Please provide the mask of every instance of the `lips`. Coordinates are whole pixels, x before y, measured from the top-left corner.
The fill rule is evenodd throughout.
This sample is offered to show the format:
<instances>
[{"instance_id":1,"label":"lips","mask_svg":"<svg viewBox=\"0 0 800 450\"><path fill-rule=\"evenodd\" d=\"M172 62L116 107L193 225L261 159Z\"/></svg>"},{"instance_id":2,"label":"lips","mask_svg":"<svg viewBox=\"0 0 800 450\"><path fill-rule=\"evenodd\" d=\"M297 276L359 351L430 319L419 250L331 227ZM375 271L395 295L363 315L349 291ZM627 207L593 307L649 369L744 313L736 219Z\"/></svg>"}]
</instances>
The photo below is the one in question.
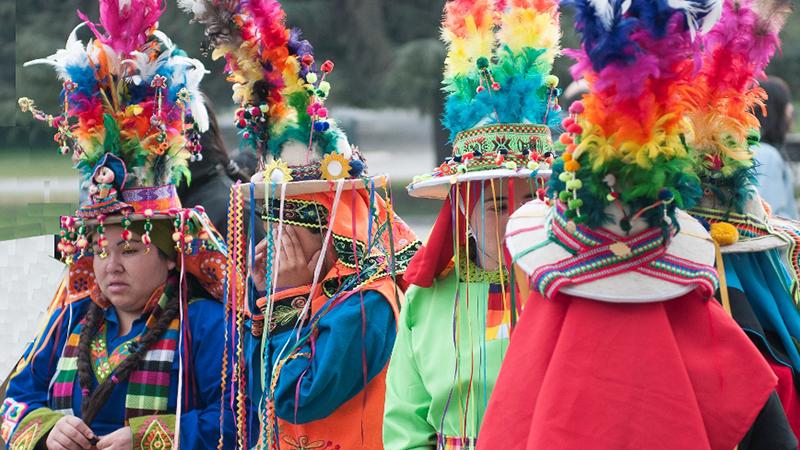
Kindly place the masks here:
<instances>
[{"instance_id":1,"label":"lips","mask_svg":"<svg viewBox=\"0 0 800 450\"><path fill-rule=\"evenodd\" d=\"M115 281L108 283L107 288L110 293L114 294L118 294L123 292L129 288L129 284L119 281Z\"/></svg>"}]
</instances>

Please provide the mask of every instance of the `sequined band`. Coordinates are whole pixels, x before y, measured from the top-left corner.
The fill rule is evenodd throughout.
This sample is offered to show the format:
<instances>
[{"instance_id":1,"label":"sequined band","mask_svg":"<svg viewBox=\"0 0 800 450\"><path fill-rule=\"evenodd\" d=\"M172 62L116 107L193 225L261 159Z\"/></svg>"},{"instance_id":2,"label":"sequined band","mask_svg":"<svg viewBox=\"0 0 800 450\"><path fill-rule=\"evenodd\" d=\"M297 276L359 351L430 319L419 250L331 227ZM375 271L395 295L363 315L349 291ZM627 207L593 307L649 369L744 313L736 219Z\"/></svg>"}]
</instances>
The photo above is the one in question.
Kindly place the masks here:
<instances>
[{"instance_id":1,"label":"sequined band","mask_svg":"<svg viewBox=\"0 0 800 450\"><path fill-rule=\"evenodd\" d=\"M527 155L527 152L536 152L541 154L545 152L552 151L553 147L549 129L545 126L533 124L495 124L471 129L458 134L453 142L454 155L458 156L478 152L485 156L490 153L493 159L496 154L519 155Z\"/></svg>"}]
</instances>

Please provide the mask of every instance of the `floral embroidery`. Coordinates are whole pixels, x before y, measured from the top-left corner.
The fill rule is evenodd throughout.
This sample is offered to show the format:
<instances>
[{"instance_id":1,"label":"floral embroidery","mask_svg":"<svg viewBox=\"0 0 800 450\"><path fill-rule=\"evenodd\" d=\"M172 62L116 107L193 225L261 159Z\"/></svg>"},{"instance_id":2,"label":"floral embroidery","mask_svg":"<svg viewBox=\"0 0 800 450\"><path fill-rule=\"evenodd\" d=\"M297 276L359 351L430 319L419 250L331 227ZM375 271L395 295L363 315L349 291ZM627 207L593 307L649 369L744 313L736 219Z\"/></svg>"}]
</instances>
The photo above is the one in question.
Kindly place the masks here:
<instances>
[{"instance_id":1,"label":"floral embroidery","mask_svg":"<svg viewBox=\"0 0 800 450\"><path fill-rule=\"evenodd\" d=\"M289 450L342 450L339 444L335 444L331 441L319 440L312 441L308 436L303 435L298 437L290 436L283 436L282 440L289 445Z\"/></svg>"},{"instance_id":2,"label":"floral embroidery","mask_svg":"<svg viewBox=\"0 0 800 450\"><path fill-rule=\"evenodd\" d=\"M134 446L134 450L172 450L174 445L170 426L166 423L157 417L149 417L142 422L139 430L145 430L139 432L137 437L138 442ZM131 421L132 428L136 425Z\"/></svg>"},{"instance_id":3,"label":"floral embroidery","mask_svg":"<svg viewBox=\"0 0 800 450\"><path fill-rule=\"evenodd\" d=\"M138 339L138 337L127 340L119 346L108 356L106 332L106 324L104 323L93 340L90 345L90 349L94 372L98 382L101 383L107 379L111 374L130 354L130 344L134 341Z\"/></svg>"},{"instance_id":4,"label":"floral embroidery","mask_svg":"<svg viewBox=\"0 0 800 450\"><path fill-rule=\"evenodd\" d=\"M33 449L37 441L37 439L41 425L41 420L37 419L32 421L23 428L19 430L19 433L15 434L12 442L10 443L9 448L13 450L20 449Z\"/></svg>"},{"instance_id":5,"label":"floral embroidery","mask_svg":"<svg viewBox=\"0 0 800 450\"><path fill-rule=\"evenodd\" d=\"M5 442L8 442L9 438L19 422L21 417L29 407L27 403L21 402L17 402L12 398L7 398L0 409L0 420L2 420L2 425L0 425L0 435Z\"/></svg>"}]
</instances>

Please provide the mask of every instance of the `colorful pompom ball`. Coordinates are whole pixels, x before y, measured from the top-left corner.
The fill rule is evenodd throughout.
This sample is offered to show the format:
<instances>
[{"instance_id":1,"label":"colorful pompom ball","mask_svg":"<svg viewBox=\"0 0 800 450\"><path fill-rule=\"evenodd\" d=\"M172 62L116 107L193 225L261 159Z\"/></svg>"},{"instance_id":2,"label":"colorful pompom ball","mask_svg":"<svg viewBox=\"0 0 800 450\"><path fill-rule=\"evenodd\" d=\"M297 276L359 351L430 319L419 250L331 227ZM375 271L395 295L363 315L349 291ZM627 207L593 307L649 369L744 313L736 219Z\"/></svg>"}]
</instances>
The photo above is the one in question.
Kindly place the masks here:
<instances>
[{"instance_id":1,"label":"colorful pompom ball","mask_svg":"<svg viewBox=\"0 0 800 450\"><path fill-rule=\"evenodd\" d=\"M735 226L726 222L711 223L710 230L711 238L721 246L726 246L734 244L739 241L739 233Z\"/></svg>"}]
</instances>

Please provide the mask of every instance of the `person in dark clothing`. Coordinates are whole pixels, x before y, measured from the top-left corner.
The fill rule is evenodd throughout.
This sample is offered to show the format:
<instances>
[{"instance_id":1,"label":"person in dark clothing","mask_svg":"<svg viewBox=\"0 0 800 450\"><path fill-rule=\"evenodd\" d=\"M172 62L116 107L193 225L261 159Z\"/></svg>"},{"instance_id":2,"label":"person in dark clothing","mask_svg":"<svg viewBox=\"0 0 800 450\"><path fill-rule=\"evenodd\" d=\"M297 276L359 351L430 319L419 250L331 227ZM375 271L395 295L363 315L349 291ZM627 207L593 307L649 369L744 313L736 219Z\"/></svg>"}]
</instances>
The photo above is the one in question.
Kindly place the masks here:
<instances>
[{"instance_id":1,"label":"person in dark clothing","mask_svg":"<svg viewBox=\"0 0 800 450\"><path fill-rule=\"evenodd\" d=\"M207 97L206 106L209 117L209 128L201 137L201 143L203 151L203 158L189 163L189 168L191 172L191 181L188 185L182 185L178 192L182 205L202 205L215 227L227 240L227 221L230 191L231 187L238 181L245 183L249 182L250 174L235 161L229 157L222 135L216 115ZM257 227L256 231L258 242L264 237L262 227ZM249 218L249 209L245 216Z\"/></svg>"}]
</instances>

